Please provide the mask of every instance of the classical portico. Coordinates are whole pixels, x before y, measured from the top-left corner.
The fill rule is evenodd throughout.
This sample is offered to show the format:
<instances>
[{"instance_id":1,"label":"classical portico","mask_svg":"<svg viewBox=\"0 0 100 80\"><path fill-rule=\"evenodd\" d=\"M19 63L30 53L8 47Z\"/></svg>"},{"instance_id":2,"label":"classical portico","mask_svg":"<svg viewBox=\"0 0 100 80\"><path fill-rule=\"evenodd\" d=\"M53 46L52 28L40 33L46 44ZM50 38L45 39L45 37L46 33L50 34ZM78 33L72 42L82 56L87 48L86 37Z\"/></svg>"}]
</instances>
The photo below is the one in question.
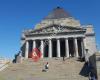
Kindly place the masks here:
<instances>
[{"instance_id":1,"label":"classical portico","mask_svg":"<svg viewBox=\"0 0 100 80\"><path fill-rule=\"evenodd\" d=\"M28 58L28 55L31 53L32 49L37 48L41 51L42 55L42 58L49 57L49 58L56 57L63 57L64 56L68 58L71 57L84 57L83 54L85 47L84 49L83 38L85 37L78 37L80 38L76 37L70 38L71 37L67 38L57 38L43 39L29 40L26 41L26 43L25 48L26 46L25 51L26 49L25 54L25 58Z\"/></svg>"},{"instance_id":2,"label":"classical portico","mask_svg":"<svg viewBox=\"0 0 100 80\"><path fill-rule=\"evenodd\" d=\"M91 25L88 25L87 28L82 27L82 26L79 21L79 20L74 19L73 17L63 9L59 7L58 7L55 9L46 17L39 23L35 26L35 29L25 30L23 31L21 39L22 44L21 46L22 56L26 58L31 58L30 54L34 48L36 48L42 53L42 57L40 58L44 58L46 57L50 58L57 57L62 57L64 56L68 58L70 57L74 57L78 58L80 57L82 58L86 56L85 49L88 48L92 55L96 50L95 39L95 34L93 30L93 26L92 28Z\"/></svg>"}]
</instances>

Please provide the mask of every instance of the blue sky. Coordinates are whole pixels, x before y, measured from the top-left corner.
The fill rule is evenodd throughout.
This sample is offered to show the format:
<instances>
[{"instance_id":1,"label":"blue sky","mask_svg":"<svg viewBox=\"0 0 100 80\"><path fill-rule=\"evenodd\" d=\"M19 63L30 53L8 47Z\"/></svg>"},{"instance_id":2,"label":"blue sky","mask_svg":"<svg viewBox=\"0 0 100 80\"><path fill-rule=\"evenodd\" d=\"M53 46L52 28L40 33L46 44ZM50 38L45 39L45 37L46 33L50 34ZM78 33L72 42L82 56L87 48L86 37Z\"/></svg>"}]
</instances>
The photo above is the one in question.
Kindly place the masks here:
<instances>
[{"instance_id":1,"label":"blue sky","mask_svg":"<svg viewBox=\"0 0 100 80\"><path fill-rule=\"evenodd\" d=\"M13 58L14 54L16 54L20 49L20 44L21 32L25 29L29 29L34 28L34 25L41 21L44 17L48 15L48 13L52 11L52 9L58 6L60 6L64 8L67 11L75 18L79 20L80 20L81 24L92 24L94 25L94 29L96 34L96 40L99 50L100 48L100 39L99 35L100 31L100 0L0 0L0 56L2 56L8 58Z\"/></svg>"}]
</instances>

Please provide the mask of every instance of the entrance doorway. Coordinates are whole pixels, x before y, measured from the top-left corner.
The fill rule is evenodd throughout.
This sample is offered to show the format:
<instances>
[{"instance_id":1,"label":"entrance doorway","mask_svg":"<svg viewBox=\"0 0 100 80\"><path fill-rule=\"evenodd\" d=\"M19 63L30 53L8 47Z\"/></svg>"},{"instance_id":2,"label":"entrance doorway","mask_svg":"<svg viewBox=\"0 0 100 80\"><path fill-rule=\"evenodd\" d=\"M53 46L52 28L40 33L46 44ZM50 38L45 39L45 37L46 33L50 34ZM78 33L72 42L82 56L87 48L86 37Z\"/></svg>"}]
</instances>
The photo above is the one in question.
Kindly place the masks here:
<instances>
[{"instance_id":1,"label":"entrance doorway","mask_svg":"<svg viewBox=\"0 0 100 80\"><path fill-rule=\"evenodd\" d=\"M44 57L48 57L48 54L49 50L48 52L49 45L48 44L48 40L43 41L45 42L44 51Z\"/></svg>"},{"instance_id":2,"label":"entrance doorway","mask_svg":"<svg viewBox=\"0 0 100 80\"><path fill-rule=\"evenodd\" d=\"M78 50L79 56L81 59L82 55L82 42L81 38L78 38L77 43L78 41Z\"/></svg>"},{"instance_id":3,"label":"entrance doorway","mask_svg":"<svg viewBox=\"0 0 100 80\"><path fill-rule=\"evenodd\" d=\"M65 56L65 39L60 39L60 50L61 48L60 52L62 58L63 57Z\"/></svg>"},{"instance_id":4,"label":"entrance doorway","mask_svg":"<svg viewBox=\"0 0 100 80\"><path fill-rule=\"evenodd\" d=\"M76 56L75 55L75 51L74 44L74 40L75 39L71 38L69 40L68 38L69 48L69 55L72 57Z\"/></svg>"},{"instance_id":5,"label":"entrance doorway","mask_svg":"<svg viewBox=\"0 0 100 80\"><path fill-rule=\"evenodd\" d=\"M52 41L52 57L57 57L57 41L58 40L54 39Z\"/></svg>"}]
</instances>

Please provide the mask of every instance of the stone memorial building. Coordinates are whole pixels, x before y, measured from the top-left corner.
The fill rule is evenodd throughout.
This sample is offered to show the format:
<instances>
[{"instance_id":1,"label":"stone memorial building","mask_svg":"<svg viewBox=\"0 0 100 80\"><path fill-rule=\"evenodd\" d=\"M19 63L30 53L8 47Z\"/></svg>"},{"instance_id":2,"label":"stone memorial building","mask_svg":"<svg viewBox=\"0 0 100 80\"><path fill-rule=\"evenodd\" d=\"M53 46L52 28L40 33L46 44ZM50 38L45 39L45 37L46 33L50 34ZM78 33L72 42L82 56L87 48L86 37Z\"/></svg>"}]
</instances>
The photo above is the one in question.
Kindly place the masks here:
<instances>
[{"instance_id":1,"label":"stone memorial building","mask_svg":"<svg viewBox=\"0 0 100 80\"><path fill-rule=\"evenodd\" d=\"M44 58L46 57L50 58L55 57L62 57L64 56L68 58L71 56L74 57L88 57L95 53L96 51L95 33L93 29L93 25L82 25L79 20L78 20L73 17L67 12L62 8L58 7L54 9L52 9L54 10L39 23L34 27L34 29L25 30L22 32L21 41L21 49L22 55L24 58L28 58L31 56L29 56L32 51L34 48L38 48L41 52L42 53L42 57L40 58ZM89 52L87 53L86 53L85 49L86 51L87 48Z\"/></svg>"}]
</instances>

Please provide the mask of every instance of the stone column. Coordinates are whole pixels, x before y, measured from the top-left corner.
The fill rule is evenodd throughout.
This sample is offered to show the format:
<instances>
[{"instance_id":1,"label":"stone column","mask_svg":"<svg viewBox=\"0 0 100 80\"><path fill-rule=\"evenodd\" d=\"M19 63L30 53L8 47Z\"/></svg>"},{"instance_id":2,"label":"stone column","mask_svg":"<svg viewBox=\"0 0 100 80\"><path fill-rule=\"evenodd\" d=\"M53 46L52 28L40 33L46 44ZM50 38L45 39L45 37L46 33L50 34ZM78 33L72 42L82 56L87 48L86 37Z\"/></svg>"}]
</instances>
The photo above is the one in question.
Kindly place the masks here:
<instances>
[{"instance_id":1,"label":"stone column","mask_svg":"<svg viewBox=\"0 0 100 80\"><path fill-rule=\"evenodd\" d=\"M57 39L57 57L60 57L60 41L61 40Z\"/></svg>"},{"instance_id":2,"label":"stone column","mask_svg":"<svg viewBox=\"0 0 100 80\"><path fill-rule=\"evenodd\" d=\"M84 52L85 61L87 61L86 49L86 41L84 36L83 40Z\"/></svg>"},{"instance_id":3,"label":"stone column","mask_svg":"<svg viewBox=\"0 0 100 80\"><path fill-rule=\"evenodd\" d=\"M37 41L33 40L33 49L37 48L36 47L36 42Z\"/></svg>"},{"instance_id":4,"label":"stone column","mask_svg":"<svg viewBox=\"0 0 100 80\"><path fill-rule=\"evenodd\" d=\"M25 52L25 58L27 59L28 58L29 48L29 43L30 42L26 41L26 45Z\"/></svg>"},{"instance_id":5,"label":"stone column","mask_svg":"<svg viewBox=\"0 0 100 80\"><path fill-rule=\"evenodd\" d=\"M68 38L66 38L65 41L65 47L66 53L66 57L69 58L69 47Z\"/></svg>"},{"instance_id":6,"label":"stone column","mask_svg":"<svg viewBox=\"0 0 100 80\"><path fill-rule=\"evenodd\" d=\"M44 43L42 39L41 41L41 51L42 55L41 58L45 57L44 56Z\"/></svg>"},{"instance_id":7,"label":"stone column","mask_svg":"<svg viewBox=\"0 0 100 80\"><path fill-rule=\"evenodd\" d=\"M84 39L83 37L81 40L81 44L82 54L81 58L82 56L82 58L85 57L85 53L84 55L85 49L83 38Z\"/></svg>"},{"instance_id":8,"label":"stone column","mask_svg":"<svg viewBox=\"0 0 100 80\"><path fill-rule=\"evenodd\" d=\"M76 57L79 57L78 52L78 47L77 38L75 38L74 41L75 51Z\"/></svg>"},{"instance_id":9,"label":"stone column","mask_svg":"<svg viewBox=\"0 0 100 80\"><path fill-rule=\"evenodd\" d=\"M52 56L52 42L50 38L49 40L49 55L48 55L50 59Z\"/></svg>"}]
</instances>

